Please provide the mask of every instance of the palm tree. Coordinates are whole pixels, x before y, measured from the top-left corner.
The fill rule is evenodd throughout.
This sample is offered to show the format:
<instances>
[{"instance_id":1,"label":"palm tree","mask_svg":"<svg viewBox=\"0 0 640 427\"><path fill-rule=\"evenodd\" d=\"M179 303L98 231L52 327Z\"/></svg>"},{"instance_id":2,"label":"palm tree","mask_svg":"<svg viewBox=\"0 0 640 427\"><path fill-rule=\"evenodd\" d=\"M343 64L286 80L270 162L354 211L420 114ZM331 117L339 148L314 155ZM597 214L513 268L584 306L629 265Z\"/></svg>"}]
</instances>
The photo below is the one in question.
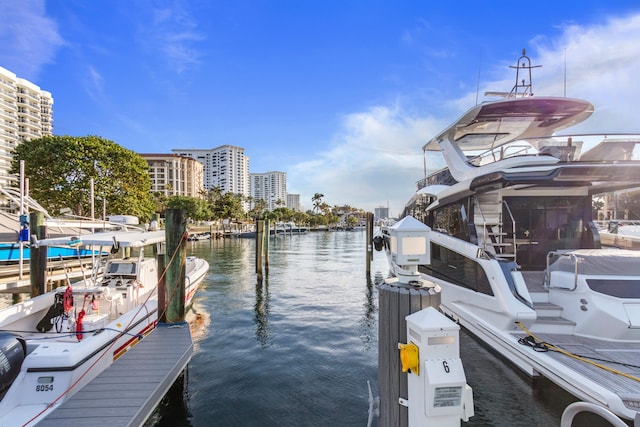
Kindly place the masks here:
<instances>
[{"instance_id":1,"label":"palm tree","mask_svg":"<svg viewBox=\"0 0 640 427\"><path fill-rule=\"evenodd\" d=\"M320 210L320 206L323 204L322 197L323 199L324 195L320 193L315 193L313 197L312 196L312 201L314 206L313 210L314 212Z\"/></svg>"}]
</instances>

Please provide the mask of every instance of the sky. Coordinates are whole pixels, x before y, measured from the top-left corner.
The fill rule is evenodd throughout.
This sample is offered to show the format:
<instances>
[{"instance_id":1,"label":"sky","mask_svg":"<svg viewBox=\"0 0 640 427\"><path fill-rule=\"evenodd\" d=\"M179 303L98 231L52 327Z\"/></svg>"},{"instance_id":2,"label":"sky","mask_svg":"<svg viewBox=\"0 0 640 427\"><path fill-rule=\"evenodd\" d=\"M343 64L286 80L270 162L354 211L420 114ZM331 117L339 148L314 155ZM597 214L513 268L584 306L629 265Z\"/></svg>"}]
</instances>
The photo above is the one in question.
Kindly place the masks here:
<instances>
[{"instance_id":1,"label":"sky","mask_svg":"<svg viewBox=\"0 0 640 427\"><path fill-rule=\"evenodd\" d=\"M379 0L171 0L0 0L0 65L54 95L54 135L99 135L137 153L169 153L178 148L214 148L225 144L243 147L250 160L250 172L286 171L288 193L300 194L302 207L311 210L313 194L321 193L328 205L348 205L370 211L379 206L389 207L392 215L398 215L423 175L422 145L482 99L485 91L509 91L515 82L512 66L525 48L534 65L543 65L533 72L534 93L585 99L594 104L595 114L580 126L584 132L640 132L640 1L586 0L579 1L540 0L528 3L505 0L469 1Z\"/></svg>"}]
</instances>

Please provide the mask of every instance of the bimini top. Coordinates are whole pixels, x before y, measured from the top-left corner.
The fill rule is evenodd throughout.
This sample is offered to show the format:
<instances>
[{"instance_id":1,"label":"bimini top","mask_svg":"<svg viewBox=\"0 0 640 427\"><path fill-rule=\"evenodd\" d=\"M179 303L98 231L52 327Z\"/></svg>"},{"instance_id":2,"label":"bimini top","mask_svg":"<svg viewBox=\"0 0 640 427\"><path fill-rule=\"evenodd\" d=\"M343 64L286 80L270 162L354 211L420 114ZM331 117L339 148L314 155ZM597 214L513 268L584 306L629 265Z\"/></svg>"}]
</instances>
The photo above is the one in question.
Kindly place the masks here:
<instances>
[{"instance_id":1,"label":"bimini top","mask_svg":"<svg viewBox=\"0 0 640 427\"><path fill-rule=\"evenodd\" d=\"M471 109L466 113L455 123L431 140L423 147L424 151L441 151L440 142L446 139L454 143L463 151L482 150L489 150L514 141L521 140L546 138L552 136L556 132L567 127L575 125L583 121L593 113L594 109L593 105L587 101L569 98L549 97L531 97L513 98L484 103Z\"/></svg>"},{"instance_id":2,"label":"bimini top","mask_svg":"<svg viewBox=\"0 0 640 427\"><path fill-rule=\"evenodd\" d=\"M38 246L63 246L67 245L72 246L109 247L115 244L120 247L139 247L164 242L166 239L164 230L158 231L120 231L99 233L44 239L37 241Z\"/></svg>"}]
</instances>

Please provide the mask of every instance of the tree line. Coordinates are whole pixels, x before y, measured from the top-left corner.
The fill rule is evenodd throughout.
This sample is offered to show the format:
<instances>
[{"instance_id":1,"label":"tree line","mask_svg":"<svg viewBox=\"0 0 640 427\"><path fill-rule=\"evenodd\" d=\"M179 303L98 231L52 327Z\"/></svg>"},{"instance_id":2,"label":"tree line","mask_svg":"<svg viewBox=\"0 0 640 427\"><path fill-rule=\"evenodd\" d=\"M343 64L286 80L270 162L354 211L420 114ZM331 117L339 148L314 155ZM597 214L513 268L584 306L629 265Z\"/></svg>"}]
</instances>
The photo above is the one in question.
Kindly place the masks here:
<instances>
[{"instance_id":1,"label":"tree line","mask_svg":"<svg viewBox=\"0 0 640 427\"><path fill-rule=\"evenodd\" d=\"M76 137L72 136L47 136L24 141L14 149L10 173L19 174L20 162L24 161L25 176L29 179L30 195L52 215L59 215L69 211L76 216L89 217L91 207L91 181L93 181L96 206L104 205L109 215L135 215L143 222L149 222L154 214L163 214L167 208L184 209L188 217L195 221L220 220L252 221L260 218L315 226L356 225L364 218L365 212L347 205L341 206L331 206L323 201L324 195L316 192L312 199L313 209L306 212L295 211L286 207L284 201L278 200L276 209L268 210L265 200L255 200L242 194L224 193L217 187L202 192L199 197L177 196L167 196L162 192L152 192L148 164L142 156L107 139L97 136ZM253 206L247 213L242 206L246 204Z\"/></svg>"}]
</instances>

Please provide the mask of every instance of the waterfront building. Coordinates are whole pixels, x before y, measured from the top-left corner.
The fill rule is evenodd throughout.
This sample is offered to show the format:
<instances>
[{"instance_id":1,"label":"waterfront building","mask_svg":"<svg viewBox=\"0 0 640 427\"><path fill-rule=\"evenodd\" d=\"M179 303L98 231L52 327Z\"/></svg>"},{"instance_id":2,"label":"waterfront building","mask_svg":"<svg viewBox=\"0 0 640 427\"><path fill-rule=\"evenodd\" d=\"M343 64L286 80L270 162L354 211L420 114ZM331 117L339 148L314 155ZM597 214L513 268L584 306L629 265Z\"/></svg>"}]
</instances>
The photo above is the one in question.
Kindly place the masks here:
<instances>
[{"instance_id":1,"label":"waterfront building","mask_svg":"<svg viewBox=\"0 0 640 427\"><path fill-rule=\"evenodd\" d=\"M286 200L286 206L290 209L294 211L302 211L300 203L300 195L298 194L293 194L287 193Z\"/></svg>"},{"instance_id":2,"label":"waterfront building","mask_svg":"<svg viewBox=\"0 0 640 427\"><path fill-rule=\"evenodd\" d=\"M198 161L191 157L174 154L140 154L148 162L152 188L150 190L154 193L161 192L167 197L176 196L203 197L204 188L203 179L204 175L203 171L204 165Z\"/></svg>"},{"instance_id":3,"label":"waterfront building","mask_svg":"<svg viewBox=\"0 0 640 427\"><path fill-rule=\"evenodd\" d=\"M374 216L375 220L384 220L389 218L389 207L380 206L375 208L374 209Z\"/></svg>"},{"instance_id":4,"label":"waterfront building","mask_svg":"<svg viewBox=\"0 0 640 427\"><path fill-rule=\"evenodd\" d=\"M17 77L14 73L0 66L0 187L17 187L19 177L9 174L13 150L22 141L53 134L53 99L51 93L42 89L33 83L25 79Z\"/></svg>"},{"instance_id":5,"label":"waterfront building","mask_svg":"<svg viewBox=\"0 0 640 427\"><path fill-rule=\"evenodd\" d=\"M254 202L258 200L265 200L268 210L273 210L279 207L285 207L287 202L286 181L286 172L271 171L264 173L250 173L250 194Z\"/></svg>"},{"instance_id":6,"label":"waterfront building","mask_svg":"<svg viewBox=\"0 0 640 427\"><path fill-rule=\"evenodd\" d=\"M203 179L204 187L207 191L217 186L223 195L228 192L241 195L246 198L250 195L249 188L249 157L244 155L244 148L228 145L224 145L211 149L173 149L172 151L178 155L190 157L198 161L203 164ZM248 204L243 201L243 208L248 211Z\"/></svg>"}]
</instances>

